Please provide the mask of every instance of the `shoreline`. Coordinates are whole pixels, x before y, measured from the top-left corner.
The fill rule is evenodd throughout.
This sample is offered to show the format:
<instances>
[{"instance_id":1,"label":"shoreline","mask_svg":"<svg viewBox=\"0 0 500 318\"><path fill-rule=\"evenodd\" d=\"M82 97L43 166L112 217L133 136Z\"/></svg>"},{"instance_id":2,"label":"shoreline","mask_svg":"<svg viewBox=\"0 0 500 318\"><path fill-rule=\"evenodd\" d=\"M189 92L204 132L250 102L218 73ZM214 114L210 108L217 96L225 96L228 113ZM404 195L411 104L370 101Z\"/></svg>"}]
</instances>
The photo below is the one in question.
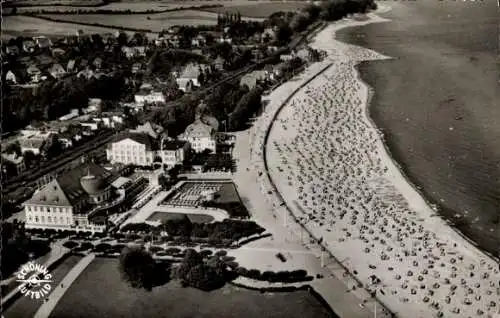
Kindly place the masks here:
<instances>
[{"instance_id":1,"label":"shoreline","mask_svg":"<svg viewBox=\"0 0 500 318\"><path fill-rule=\"evenodd\" d=\"M387 147L382 138L377 137L375 141L378 149L382 150L378 156L384 163L385 166L391 171L390 176L385 176L391 184L402 195L413 211L418 211L418 217L429 219L435 213L426 200L411 181L406 176L399 165L390 154ZM465 252L468 256L472 255L476 260L484 257L492 259L478 249L474 250L477 247L466 240L452 227L441 219L437 222L426 222L427 228L434 229L433 233L442 233L436 230L443 230L447 232L450 228L455 235L451 234L449 238L458 242L465 247ZM363 100L362 110L364 118L369 124L372 131L379 131L369 114L369 103L373 93L371 88L361 80L360 75L356 67L359 63L366 59L359 59L353 58L355 63L352 65L356 80L360 85L366 89L366 93L359 95ZM370 51L364 48L358 47L354 48L354 45L337 44L337 51L347 48L348 49ZM351 25L342 25L342 22L334 27L329 28L335 32L345 27L360 25L359 23L351 23ZM342 54L333 55L333 59L341 60L345 59L350 60L349 56L346 56L345 52L341 52ZM390 308L394 311L399 312L403 312L404 308ZM375 20L382 22L388 20L380 18ZM284 187L277 182L277 188ZM268 129L273 129L274 121ZM290 196L288 189L284 191ZM371 18L378 16L371 14ZM274 179L271 175L274 172L270 171L270 176ZM481 259L481 264L486 261ZM267 146L265 151L269 151ZM371 19L370 22L376 22ZM339 40L333 40L339 43ZM401 307L392 305L392 307ZM332 254L337 255L334 251ZM311 232L315 232L313 228ZM289 105L283 105L287 106L294 107Z\"/></svg>"},{"instance_id":2,"label":"shoreline","mask_svg":"<svg viewBox=\"0 0 500 318\"><path fill-rule=\"evenodd\" d=\"M441 213L442 208L439 203L433 203L425 193L424 187L417 183L407 174L405 166L400 164L398 160L393 155L389 147L385 141L385 135L384 133L382 140L386 154L389 156L392 162L400 172L402 176L418 195L425 201L426 205L430 207L443 222L444 222L462 238L477 249L486 256L500 263L500 259L488 251L482 248L478 243L471 239L454 225L453 225L451 220L449 220L443 215ZM356 72L358 76L358 81L362 83L368 87L368 95L366 101L366 117L375 129L380 129L373 119L370 114L370 109L372 106L371 102L375 93L373 88L361 79L360 73L358 68L360 63L355 65ZM432 208L436 205L436 209Z\"/></svg>"}]
</instances>

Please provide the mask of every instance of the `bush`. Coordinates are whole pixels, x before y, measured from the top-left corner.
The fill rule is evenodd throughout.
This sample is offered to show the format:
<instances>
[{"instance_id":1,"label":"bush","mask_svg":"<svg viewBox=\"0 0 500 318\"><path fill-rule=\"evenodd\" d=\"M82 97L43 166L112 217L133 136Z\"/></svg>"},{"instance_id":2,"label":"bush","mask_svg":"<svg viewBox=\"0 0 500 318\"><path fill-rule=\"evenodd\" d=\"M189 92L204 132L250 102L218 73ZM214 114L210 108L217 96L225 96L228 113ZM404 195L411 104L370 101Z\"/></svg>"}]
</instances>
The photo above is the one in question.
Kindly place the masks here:
<instances>
[{"instance_id":1,"label":"bush","mask_svg":"<svg viewBox=\"0 0 500 318\"><path fill-rule=\"evenodd\" d=\"M247 269L243 267L237 267L235 271L238 275L245 277L247 277L248 273Z\"/></svg>"},{"instance_id":2,"label":"bush","mask_svg":"<svg viewBox=\"0 0 500 318\"><path fill-rule=\"evenodd\" d=\"M93 249L94 247L94 245L92 243L88 242L83 242L81 245L81 247L82 251L89 250L89 249Z\"/></svg>"},{"instance_id":3,"label":"bush","mask_svg":"<svg viewBox=\"0 0 500 318\"><path fill-rule=\"evenodd\" d=\"M220 257L225 256L227 255L227 252L223 250L220 250L215 253L216 256L222 256Z\"/></svg>"},{"instance_id":4,"label":"bush","mask_svg":"<svg viewBox=\"0 0 500 318\"><path fill-rule=\"evenodd\" d=\"M101 243L95 246L95 251L98 252L104 252L108 250L112 247L110 244L106 243Z\"/></svg>"},{"instance_id":5,"label":"bush","mask_svg":"<svg viewBox=\"0 0 500 318\"><path fill-rule=\"evenodd\" d=\"M230 262L226 262L226 265L230 267L230 268L234 270L235 269L240 265L237 262L233 261L228 261Z\"/></svg>"},{"instance_id":6,"label":"bush","mask_svg":"<svg viewBox=\"0 0 500 318\"><path fill-rule=\"evenodd\" d=\"M151 255L148 252L141 248L130 248L126 247L122 252L119 259L119 269L123 279L127 281L133 288L144 288L150 291L153 286L155 262Z\"/></svg>"},{"instance_id":7,"label":"bush","mask_svg":"<svg viewBox=\"0 0 500 318\"><path fill-rule=\"evenodd\" d=\"M79 246L79 243L72 241L68 241L64 243L63 246L70 249L77 248L75 247Z\"/></svg>"},{"instance_id":8,"label":"bush","mask_svg":"<svg viewBox=\"0 0 500 318\"><path fill-rule=\"evenodd\" d=\"M212 255L214 253L210 250L202 250L200 253L200 254L202 257L203 258L207 258L207 257Z\"/></svg>"},{"instance_id":9,"label":"bush","mask_svg":"<svg viewBox=\"0 0 500 318\"><path fill-rule=\"evenodd\" d=\"M149 249L149 250L151 253L155 253L165 250L161 247L155 246L151 246Z\"/></svg>"}]
</instances>

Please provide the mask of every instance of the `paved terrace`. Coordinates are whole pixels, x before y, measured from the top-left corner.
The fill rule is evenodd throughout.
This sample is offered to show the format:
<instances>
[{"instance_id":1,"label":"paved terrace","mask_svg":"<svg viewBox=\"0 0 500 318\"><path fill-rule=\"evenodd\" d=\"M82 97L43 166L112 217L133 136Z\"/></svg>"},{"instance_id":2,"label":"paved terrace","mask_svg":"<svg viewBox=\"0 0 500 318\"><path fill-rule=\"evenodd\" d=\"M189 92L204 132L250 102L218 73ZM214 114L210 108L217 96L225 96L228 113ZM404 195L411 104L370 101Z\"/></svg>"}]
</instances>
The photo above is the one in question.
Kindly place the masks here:
<instances>
[{"instance_id":1,"label":"paved terrace","mask_svg":"<svg viewBox=\"0 0 500 318\"><path fill-rule=\"evenodd\" d=\"M183 206L161 205L161 202L169 195L171 191L176 191L176 188L169 191L162 191L159 193L147 203L132 217L125 222L122 226L123 226L129 223L158 223L156 222L146 221L154 212L177 213L190 214L204 214L209 215L213 217L215 221L221 221L227 218L229 218L229 214L225 211L220 209L212 208L199 208Z\"/></svg>"}]
</instances>

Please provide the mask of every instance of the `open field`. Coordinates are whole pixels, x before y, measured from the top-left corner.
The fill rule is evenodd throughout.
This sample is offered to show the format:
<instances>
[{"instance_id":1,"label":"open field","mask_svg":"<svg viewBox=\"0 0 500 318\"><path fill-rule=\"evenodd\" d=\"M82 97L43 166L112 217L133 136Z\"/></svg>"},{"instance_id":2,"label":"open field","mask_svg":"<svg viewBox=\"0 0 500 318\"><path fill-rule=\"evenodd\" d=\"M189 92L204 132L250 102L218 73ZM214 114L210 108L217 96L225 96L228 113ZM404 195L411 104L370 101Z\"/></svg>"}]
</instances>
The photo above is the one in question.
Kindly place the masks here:
<instances>
[{"instance_id":1,"label":"open field","mask_svg":"<svg viewBox=\"0 0 500 318\"><path fill-rule=\"evenodd\" d=\"M150 292L131 288L123 282L117 269L118 263L117 259L96 258L84 271L67 291L52 313L50 317L55 318L67 317L69 312L73 318L80 317L90 318L95 317L108 317L112 313L112 317L157 317L164 316L167 312L169 317L195 317L200 318L217 317L268 317L271 312L273 317L302 318L313 318L332 317L329 310L321 305L312 295L304 291L289 293L274 293L264 294L254 291L249 291L229 286L209 293L190 288L181 288L175 281L155 288Z\"/></svg>"},{"instance_id":2,"label":"open field","mask_svg":"<svg viewBox=\"0 0 500 318\"><path fill-rule=\"evenodd\" d=\"M276 12L283 11L295 11L303 8L309 3L305 2L263 2L265 3L257 2L246 2L245 4L220 7L214 8L210 8L202 9L202 11L212 12L217 13L223 13L227 12L232 14L235 13L240 12L243 17L263 18L267 18L272 14Z\"/></svg>"},{"instance_id":3,"label":"open field","mask_svg":"<svg viewBox=\"0 0 500 318\"><path fill-rule=\"evenodd\" d=\"M24 296L20 298L2 313L6 317L33 317L36 312L41 305L44 299L38 300L33 300ZM64 261L55 269L51 271L53 278L52 289L59 284L59 283L66 275L82 258L78 256L70 256Z\"/></svg>"},{"instance_id":4,"label":"open field","mask_svg":"<svg viewBox=\"0 0 500 318\"><path fill-rule=\"evenodd\" d=\"M172 26L177 25L189 25L193 26L200 25L215 25L217 22L217 13L191 10L168 12L153 14L140 14L130 15L126 14L108 15L96 14L76 15L70 14L66 15L54 14L41 14L40 17L44 17L77 23L95 23L105 25L111 27L125 27L139 29L147 29L153 32L159 32ZM249 18L249 20L261 20L254 18Z\"/></svg>"},{"instance_id":5,"label":"open field","mask_svg":"<svg viewBox=\"0 0 500 318\"><path fill-rule=\"evenodd\" d=\"M23 16L6 16L2 18L2 38L6 39L18 36L37 36L44 35L50 37L57 37L70 35L74 35L79 30L83 30L86 34L107 33L116 31L115 29L102 27L87 26L69 23L53 22L36 18ZM130 34L134 32L126 32Z\"/></svg>"},{"instance_id":6,"label":"open field","mask_svg":"<svg viewBox=\"0 0 500 318\"><path fill-rule=\"evenodd\" d=\"M187 214L171 212L154 212L154 213L150 215L147 219L147 221L156 221L163 222L169 220L181 219L185 216L187 216L192 223L209 223L215 220L212 216L204 214Z\"/></svg>"},{"instance_id":7,"label":"open field","mask_svg":"<svg viewBox=\"0 0 500 318\"><path fill-rule=\"evenodd\" d=\"M62 12L69 11L82 10L86 11L109 10L120 11L131 10L132 12L137 11L155 10L156 11L181 8L183 7L200 6L210 4L217 4L219 3L206 2L202 1L198 2L186 2L164 3L157 1L153 2L145 2L129 3L125 2L112 3L102 6L77 6L79 7L71 6L41 6L21 7L16 10L20 13L38 12L42 10L51 11L58 11Z\"/></svg>"}]
</instances>

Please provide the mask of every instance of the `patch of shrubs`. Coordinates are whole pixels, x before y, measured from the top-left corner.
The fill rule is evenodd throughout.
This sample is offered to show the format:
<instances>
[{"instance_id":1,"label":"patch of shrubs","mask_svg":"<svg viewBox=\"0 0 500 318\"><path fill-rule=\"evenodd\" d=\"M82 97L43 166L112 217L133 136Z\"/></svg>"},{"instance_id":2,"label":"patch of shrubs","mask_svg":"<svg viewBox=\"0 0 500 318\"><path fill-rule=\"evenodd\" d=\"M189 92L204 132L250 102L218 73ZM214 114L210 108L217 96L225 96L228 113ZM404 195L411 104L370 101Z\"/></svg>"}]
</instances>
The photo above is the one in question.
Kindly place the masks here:
<instances>
[{"instance_id":1,"label":"patch of shrubs","mask_svg":"<svg viewBox=\"0 0 500 318\"><path fill-rule=\"evenodd\" d=\"M254 269L248 270L242 267L238 267L235 271L240 276L249 278L261 281L265 281L273 283L292 283L310 281L314 279L312 276L308 276L306 270L284 271L274 272L270 271L266 271L262 273L258 270Z\"/></svg>"}]
</instances>

